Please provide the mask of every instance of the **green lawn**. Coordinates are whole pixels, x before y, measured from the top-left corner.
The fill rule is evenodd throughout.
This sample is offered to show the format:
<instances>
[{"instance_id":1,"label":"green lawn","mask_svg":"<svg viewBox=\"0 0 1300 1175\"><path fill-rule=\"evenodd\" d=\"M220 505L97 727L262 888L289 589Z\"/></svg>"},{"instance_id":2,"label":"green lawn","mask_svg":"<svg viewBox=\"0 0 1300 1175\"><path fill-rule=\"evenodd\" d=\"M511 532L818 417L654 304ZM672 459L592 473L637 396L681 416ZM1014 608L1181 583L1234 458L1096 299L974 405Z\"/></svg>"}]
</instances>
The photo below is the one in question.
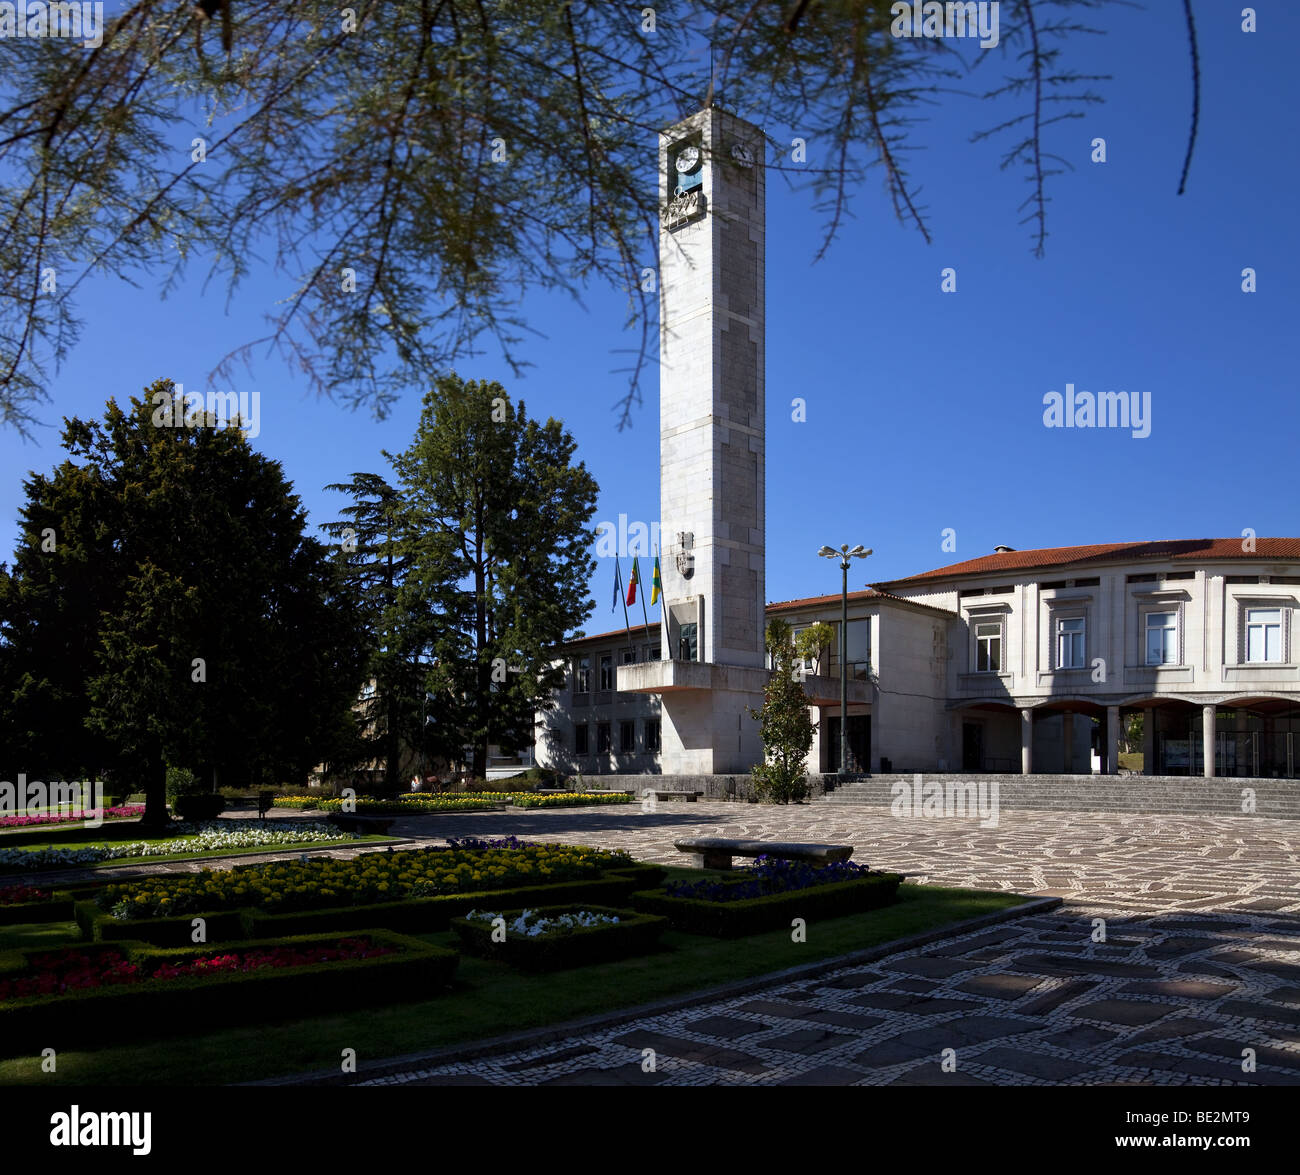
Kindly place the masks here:
<instances>
[{"instance_id":1,"label":"green lawn","mask_svg":"<svg viewBox=\"0 0 1300 1175\"><path fill-rule=\"evenodd\" d=\"M741 940L726 941L668 932L656 954L542 976L522 976L499 963L463 956L453 990L422 1003L343 1010L334 1016L221 1030L219 1006L213 1009L213 1032L186 1037L178 1025L164 1025L165 1039L92 1052L75 1051L76 1022L69 1022L67 1039L48 1043L59 1051L57 1074L41 1074L39 1058L0 1060L0 1084L207 1084L243 1081L313 1070L337 1070L343 1048L355 1048L360 1062L491 1037L630 1006L840 955L1022 903L1021 895L903 885L895 906L808 926L808 942L796 945L785 930ZM25 935L37 934L36 945L58 945L50 927L13 927L2 933L0 945L13 945ZM424 936L427 941L455 947L456 937L449 932Z\"/></svg>"}]
</instances>

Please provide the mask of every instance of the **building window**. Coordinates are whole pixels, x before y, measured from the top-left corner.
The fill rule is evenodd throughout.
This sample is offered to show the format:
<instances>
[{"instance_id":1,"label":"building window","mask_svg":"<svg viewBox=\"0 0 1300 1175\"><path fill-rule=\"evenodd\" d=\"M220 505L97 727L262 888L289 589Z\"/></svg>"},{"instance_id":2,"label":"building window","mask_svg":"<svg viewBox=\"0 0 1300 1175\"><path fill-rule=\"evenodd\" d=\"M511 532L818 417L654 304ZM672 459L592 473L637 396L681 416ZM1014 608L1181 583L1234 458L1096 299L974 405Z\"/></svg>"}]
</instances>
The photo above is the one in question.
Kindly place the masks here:
<instances>
[{"instance_id":1,"label":"building window","mask_svg":"<svg viewBox=\"0 0 1300 1175\"><path fill-rule=\"evenodd\" d=\"M614 677L613 656L608 654L600 656L599 669L599 690L604 691L611 691L614 687Z\"/></svg>"},{"instance_id":2,"label":"building window","mask_svg":"<svg viewBox=\"0 0 1300 1175\"><path fill-rule=\"evenodd\" d=\"M602 722L597 725L597 753L602 755L610 753L611 748L611 728L609 722Z\"/></svg>"},{"instance_id":3,"label":"building window","mask_svg":"<svg viewBox=\"0 0 1300 1175\"><path fill-rule=\"evenodd\" d=\"M620 753L630 753L635 751L635 721L620 721Z\"/></svg>"},{"instance_id":4,"label":"building window","mask_svg":"<svg viewBox=\"0 0 1300 1175\"><path fill-rule=\"evenodd\" d=\"M1177 612L1154 612L1146 614L1146 665L1178 664L1177 618Z\"/></svg>"},{"instance_id":5,"label":"building window","mask_svg":"<svg viewBox=\"0 0 1300 1175\"><path fill-rule=\"evenodd\" d=\"M646 751L657 754L661 748L661 721L656 719L646 720L645 730Z\"/></svg>"},{"instance_id":6,"label":"building window","mask_svg":"<svg viewBox=\"0 0 1300 1175\"><path fill-rule=\"evenodd\" d=\"M975 631L976 645L976 671L996 673L1001 671L1002 624L997 621L977 623Z\"/></svg>"},{"instance_id":7,"label":"building window","mask_svg":"<svg viewBox=\"0 0 1300 1175\"><path fill-rule=\"evenodd\" d=\"M574 693L579 694L586 694L590 692L591 671L589 656L585 655L577 658L575 665L575 678Z\"/></svg>"},{"instance_id":8,"label":"building window","mask_svg":"<svg viewBox=\"0 0 1300 1175\"><path fill-rule=\"evenodd\" d=\"M621 655L621 664L634 664L636 661L636 651L634 647L622 650Z\"/></svg>"},{"instance_id":9,"label":"building window","mask_svg":"<svg viewBox=\"0 0 1300 1175\"><path fill-rule=\"evenodd\" d=\"M685 661L698 661L698 626L696 622L688 622L680 625L679 646L678 659Z\"/></svg>"},{"instance_id":10,"label":"building window","mask_svg":"<svg viewBox=\"0 0 1300 1175\"><path fill-rule=\"evenodd\" d=\"M658 661L660 658L660 649L658 644L653 644L645 646L645 661Z\"/></svg>"},{"instance_id":11,"label":"building window","mask_svg":"<svg viewBox=\"0 0 1300 1175\"><path fill-rule=\"evenodd\" d=\"M1281 623L1281 610L1276 608L1266 609L1248 609L1246 613L1246 660L1253 663L1266 662L1280 662L1282 658Z\"/></svg>"},{"instance_id":12,"label":"building window","mask_svg":"<svg viewBox=\"0 0 1300 1175\"><path fill-rule=\"evenodd\" d=\"M1081 616L1071 618L1058 618L1056 623L1057 631L1057 669L1079 669L1085 667L1085 620Z\"/></svg>"},{"instance_id":13,"label":"building window","mask_svg":"<svg viewBox=\"0 0 1300 1175\"><path fill-rule=\"evenodd\" d=\"M589 754L589 729L586 723L575 725L574 749L576 755L583 756Z\"/></svg>"},{"instance_id":14,"label":"building window","mask_svg":"<svg viewBox=\"0 0 1300 1175\"><path fill-rule=\"evenodd\" d=\"M847 675L850 680L870 680L871 632L869 618L849 620L847 628ZM833 626L835 633L830 649L828 661L829 676L838 677L841 647L840 623L836 621ZM807 662L810 671L814 663Z\"/></svg>"}]
</instances>

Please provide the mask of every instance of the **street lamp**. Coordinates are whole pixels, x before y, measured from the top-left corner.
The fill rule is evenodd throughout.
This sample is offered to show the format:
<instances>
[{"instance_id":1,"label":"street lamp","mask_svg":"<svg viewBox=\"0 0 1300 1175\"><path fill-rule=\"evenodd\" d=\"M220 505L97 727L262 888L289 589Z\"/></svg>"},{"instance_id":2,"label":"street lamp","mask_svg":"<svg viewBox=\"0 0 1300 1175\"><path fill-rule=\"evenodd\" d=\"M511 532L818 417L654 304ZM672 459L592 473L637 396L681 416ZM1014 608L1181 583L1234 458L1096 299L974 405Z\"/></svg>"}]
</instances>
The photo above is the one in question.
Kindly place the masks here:
<instances>
[{"instance_id":1,"label":"street lamp","mask_svg":"<svg viewBox=\"0 0 1300 1175\"><path fill-rule=\"evenodd\" d=\"M839 779L843 781L848 778L847 701L847 573L852 559L869 557L873 551L858 544L851 549L844 543L839 550L823 545L817 553L821 557L839 559L842 572L842 606L840 644L840 707L841 737Z\"/></svg>"}]
</instances>

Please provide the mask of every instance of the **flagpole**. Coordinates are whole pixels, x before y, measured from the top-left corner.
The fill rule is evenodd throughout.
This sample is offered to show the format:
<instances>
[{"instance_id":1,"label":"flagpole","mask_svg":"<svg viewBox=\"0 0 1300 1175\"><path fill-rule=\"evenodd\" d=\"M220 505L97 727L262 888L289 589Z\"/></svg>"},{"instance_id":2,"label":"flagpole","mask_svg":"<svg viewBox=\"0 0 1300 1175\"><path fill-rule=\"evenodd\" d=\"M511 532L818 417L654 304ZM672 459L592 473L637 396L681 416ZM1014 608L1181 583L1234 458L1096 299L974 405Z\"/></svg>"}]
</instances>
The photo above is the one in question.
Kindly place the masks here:
<instances>
[{"instance_id":1,"label":"flagpole","mask_svg":"<svg viewBox=\"0 0 1300 1175\"><path fill-rule=\"evenodd\" d=\"M622 600L625 619L625 626L630 646L632 642L630 631L630 622L628 616L626 594L624 594Z\"/></svg>"}]
</instances>

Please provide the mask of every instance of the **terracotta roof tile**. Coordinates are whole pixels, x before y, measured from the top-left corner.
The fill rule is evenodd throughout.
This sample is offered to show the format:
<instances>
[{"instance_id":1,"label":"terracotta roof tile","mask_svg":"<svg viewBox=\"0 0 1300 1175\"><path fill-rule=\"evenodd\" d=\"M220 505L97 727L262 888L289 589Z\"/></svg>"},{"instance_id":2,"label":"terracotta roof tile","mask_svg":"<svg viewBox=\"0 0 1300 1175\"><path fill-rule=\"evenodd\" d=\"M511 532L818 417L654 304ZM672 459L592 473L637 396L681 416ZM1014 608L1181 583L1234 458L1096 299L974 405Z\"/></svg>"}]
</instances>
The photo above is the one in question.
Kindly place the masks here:
<instances>
[{"instance_id":1,"label":"terracotta roof tile","mask_svg":"<svg viewBox=\"0 0 1300 1175\"><path fill-rule=\"evenodd\" d=\"M1139 562L1173 560L1209 561L1222 559L1263 560L1300 560L1300 538L1255 538L1253 551L1244 551L1242 537L1230 538L1175 540L1117 543L999 552L906 577L877 584L877 588L911 586L926 582L1001 572L1020 572L1039 569L1076 567L1115 562Z\"/></svg>"}]
</instances>

